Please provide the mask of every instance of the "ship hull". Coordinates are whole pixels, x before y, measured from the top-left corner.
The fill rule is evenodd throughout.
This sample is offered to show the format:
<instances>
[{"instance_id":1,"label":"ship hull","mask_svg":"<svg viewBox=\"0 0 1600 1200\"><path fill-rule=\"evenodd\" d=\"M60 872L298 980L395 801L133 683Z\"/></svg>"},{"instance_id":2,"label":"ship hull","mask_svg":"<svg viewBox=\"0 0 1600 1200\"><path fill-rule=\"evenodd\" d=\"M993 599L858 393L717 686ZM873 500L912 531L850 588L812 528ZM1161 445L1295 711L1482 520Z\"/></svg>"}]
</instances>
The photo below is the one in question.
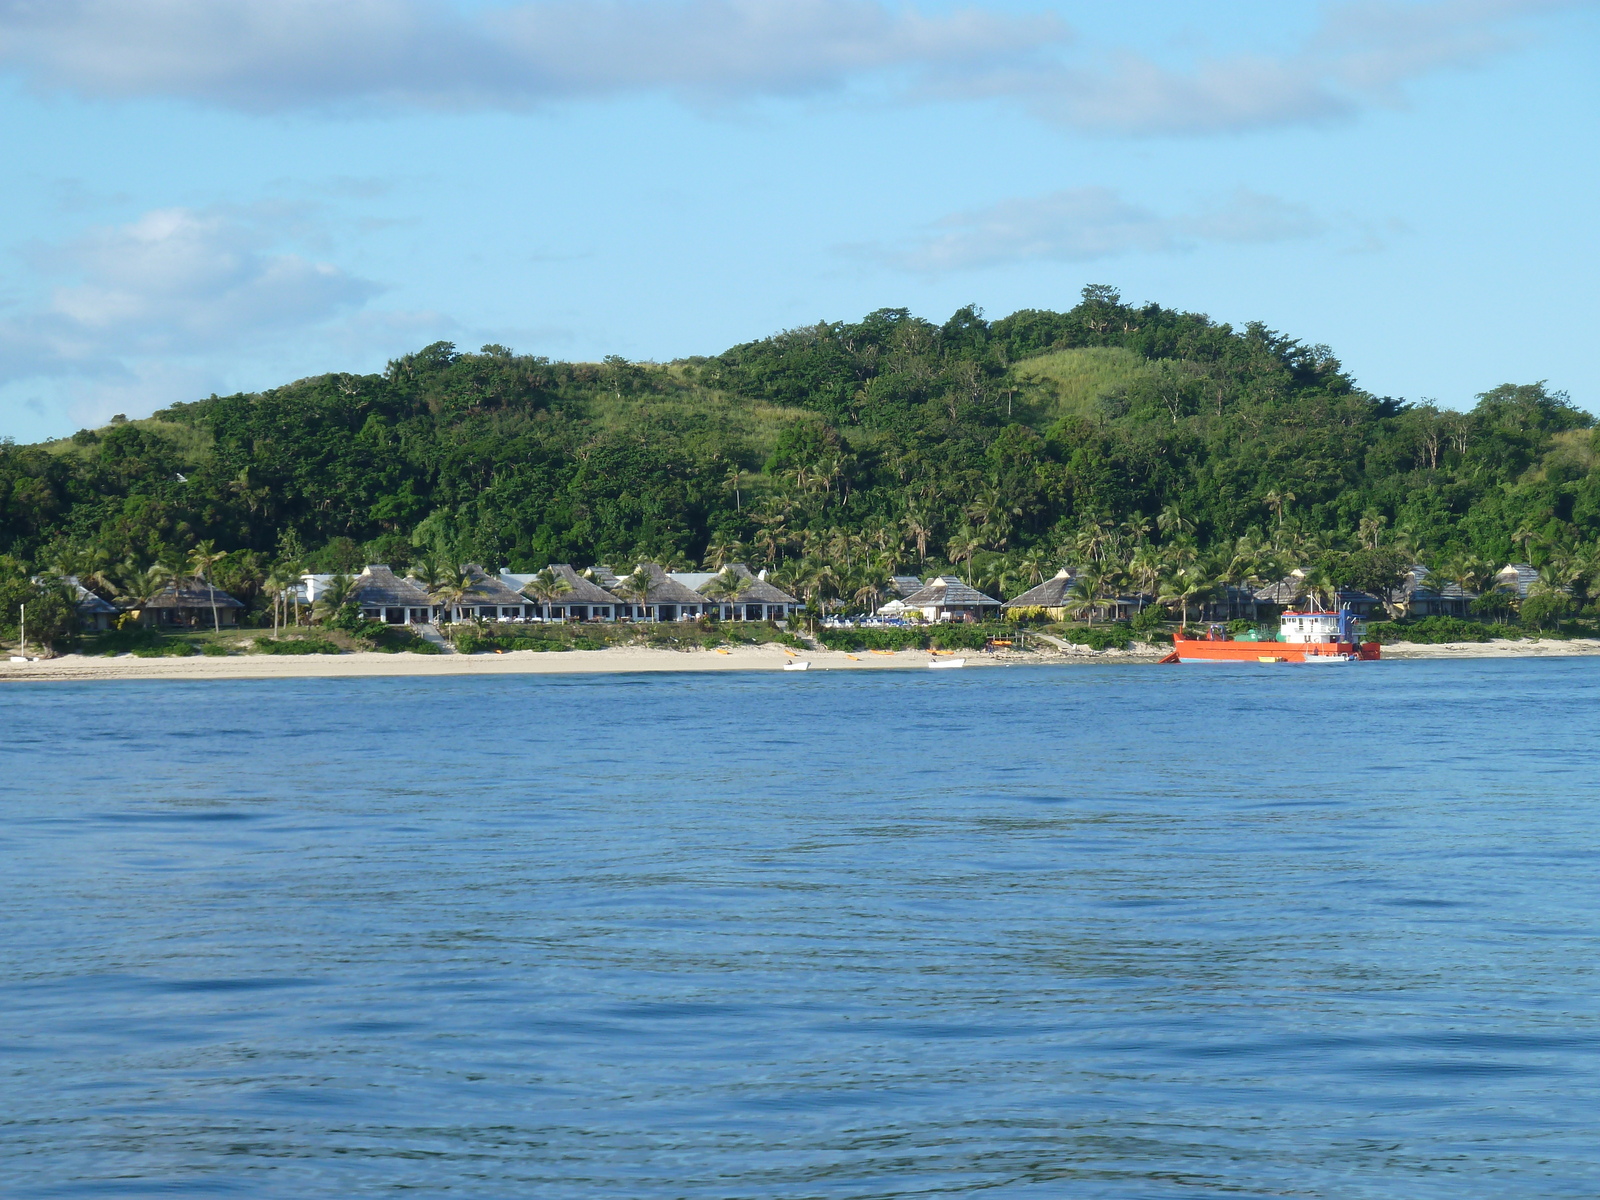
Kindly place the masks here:
<instances>
[{"instance_id":1,"label":"ship hull","mask_svg":"<svg viewBox=\"0 0 1600 1200\"><path fill-rule=\"evenodd\" d=\"M1170 661L1181 663L1301 663L1309 661L1377 661L1380 657L1379 643L1324 642L1320 643L1286 643L1271 641L1218 641L1176 638Z\"/></svg>"}]
</instances>

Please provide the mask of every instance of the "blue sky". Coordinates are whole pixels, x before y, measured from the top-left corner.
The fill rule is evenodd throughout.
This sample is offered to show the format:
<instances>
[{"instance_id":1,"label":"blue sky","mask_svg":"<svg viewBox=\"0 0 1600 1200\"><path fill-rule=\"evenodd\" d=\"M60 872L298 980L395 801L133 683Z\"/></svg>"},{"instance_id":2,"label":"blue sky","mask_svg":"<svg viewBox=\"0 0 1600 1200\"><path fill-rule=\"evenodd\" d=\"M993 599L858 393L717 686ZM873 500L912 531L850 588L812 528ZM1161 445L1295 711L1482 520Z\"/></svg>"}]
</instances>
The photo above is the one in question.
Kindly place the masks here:
<instances>
[{"instance_id":1,"label":"blue sky","mask_svg":"<svg viewBox=\"0 0 1600 1200\"><path fill-rule=\"evenodd\" d=\"M368 371L438 338L572 359L701 355L790 326L902 305L936 320L971 302L995 318L1022 307L1068 308L1086 283L1327 344L1372 392L1461 406L1499 382L1544 379L1600 410L1600 369L1590 345L1596 316L1600 2L1489 0L1233 3L1220 15L1184 3L889 5L867 0L501 0L0 0L0 87L8 181L0 202L0 435L27 442L212 393L262 388L326 370Z\"/></svg>"}]
</instances>

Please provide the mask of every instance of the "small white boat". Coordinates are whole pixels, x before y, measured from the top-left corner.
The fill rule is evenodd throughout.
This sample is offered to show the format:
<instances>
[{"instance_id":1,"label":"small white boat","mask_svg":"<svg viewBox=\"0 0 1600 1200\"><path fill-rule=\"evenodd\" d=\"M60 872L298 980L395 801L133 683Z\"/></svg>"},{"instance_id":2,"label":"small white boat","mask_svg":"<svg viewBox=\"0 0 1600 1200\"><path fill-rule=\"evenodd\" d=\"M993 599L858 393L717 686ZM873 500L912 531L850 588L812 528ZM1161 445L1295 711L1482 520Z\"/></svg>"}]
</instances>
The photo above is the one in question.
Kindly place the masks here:
<instances>
[{"instance_id":1,"label":"small white boat","mask_svg":"<svg viewBox=\"0 0 1600 1200\"><path fill-rule=\"evenodd\" d=\"M1349 663L1358 661L1358 657L1353 654L1329 654L1307 653L1303 659L1304 663L1311 664Z\"/></svg>"},{"instance_id":2,"label":"small white boat","mask_svg":"<svg viewBox=\"0 0 1600 1200\"><path fill-rule=\"evenodd\" d=\"M788 671L804 671L809 669L810 665L809 661L791 661L784 665L783 670Z\"/></svg>"},{"instance_id":3,"label":"small white boat","mask_svg":"<svg viewBox=\"0 0 1600 1200\"><path fill-rule=\"evenodd\" d=\"M951 669L964 667L965 663L965 658L941 659L932 660L927 664L930 669Z\"/></svg>"}]
</instances>

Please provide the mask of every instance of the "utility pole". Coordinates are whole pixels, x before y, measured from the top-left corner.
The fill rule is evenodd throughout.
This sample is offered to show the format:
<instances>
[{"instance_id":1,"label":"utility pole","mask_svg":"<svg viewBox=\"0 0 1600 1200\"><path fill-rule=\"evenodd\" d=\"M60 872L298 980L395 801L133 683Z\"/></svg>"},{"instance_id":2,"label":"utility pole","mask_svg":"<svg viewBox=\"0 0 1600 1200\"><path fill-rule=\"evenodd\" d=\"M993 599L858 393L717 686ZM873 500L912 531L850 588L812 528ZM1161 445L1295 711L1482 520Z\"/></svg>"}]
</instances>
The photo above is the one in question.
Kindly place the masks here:
<instances>
[{"instance_id":1,"label":"utility pole","mask_svg":"<svg viewBox=\"0 0 1600 1200\"><path fill-rule=\"evenodd\" d=\"M20 619L20 639L19 656L26 660L26 643L25 604L19 605Z\"/></svg>"}]
</instances>

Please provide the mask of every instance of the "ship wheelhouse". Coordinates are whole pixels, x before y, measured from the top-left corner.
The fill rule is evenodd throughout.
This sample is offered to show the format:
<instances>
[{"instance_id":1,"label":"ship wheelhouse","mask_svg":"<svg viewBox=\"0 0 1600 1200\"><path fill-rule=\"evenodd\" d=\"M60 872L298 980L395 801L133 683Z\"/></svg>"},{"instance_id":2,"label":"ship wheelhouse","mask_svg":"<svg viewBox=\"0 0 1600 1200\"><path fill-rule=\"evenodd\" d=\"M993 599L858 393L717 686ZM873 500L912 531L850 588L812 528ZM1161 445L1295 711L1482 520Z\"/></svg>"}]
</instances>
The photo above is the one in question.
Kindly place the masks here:
<instances>
[{"instance_id":1,"label":"ship wheelhouse","mask_svg":"<svg viewBox=\"0 0 1600 1200\"><path fill-rule=\"evenodd\" d=\"M1322 644L1357 641L1356 620L1347 610L1335 612L1301 612L1287 611L1281 616L1280 628L1283 642L1289 644Z\"/></svg>"}]
</instances>

